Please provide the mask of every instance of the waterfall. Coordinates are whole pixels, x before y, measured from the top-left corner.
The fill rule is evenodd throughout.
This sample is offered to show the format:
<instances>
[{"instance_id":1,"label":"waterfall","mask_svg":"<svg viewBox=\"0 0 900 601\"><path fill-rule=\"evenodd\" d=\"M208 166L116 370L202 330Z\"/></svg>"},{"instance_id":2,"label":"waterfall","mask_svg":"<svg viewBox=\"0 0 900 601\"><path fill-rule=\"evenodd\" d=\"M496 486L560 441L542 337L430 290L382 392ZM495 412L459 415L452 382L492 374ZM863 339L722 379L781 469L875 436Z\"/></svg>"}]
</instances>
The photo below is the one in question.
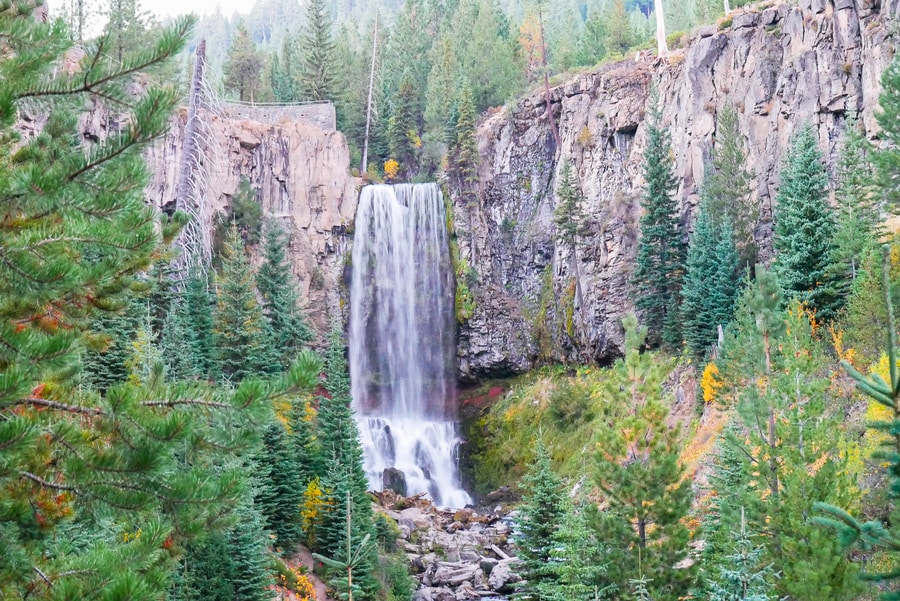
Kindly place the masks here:
<instances>
[{"instance_id":1,"label":"waterfall","mask_svg":"<svg viewBox=\"0 0 900 601\"><path fill-rule=\"evenodd\" d=\"M454 354L454 287L443 196L437 184L403 185L373 185L362 189L356 217L352 261L350 336L350 361L353 401L365 454L365 468L371 489L382 489L384 469L395 468L405 473L408 494L427 493L437 506L462 507L472 500L460 486L457 467L459 439L455 418Z\"/></svg>"}]
</instances>

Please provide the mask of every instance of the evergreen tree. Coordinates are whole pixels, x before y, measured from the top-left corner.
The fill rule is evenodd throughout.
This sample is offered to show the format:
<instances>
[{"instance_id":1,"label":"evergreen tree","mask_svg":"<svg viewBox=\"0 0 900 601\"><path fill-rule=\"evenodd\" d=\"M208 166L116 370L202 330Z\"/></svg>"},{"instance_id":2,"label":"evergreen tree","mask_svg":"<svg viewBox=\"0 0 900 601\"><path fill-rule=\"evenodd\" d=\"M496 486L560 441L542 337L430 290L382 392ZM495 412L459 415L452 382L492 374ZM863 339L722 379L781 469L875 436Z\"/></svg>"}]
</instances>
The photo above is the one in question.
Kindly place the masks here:
<instances>
[{"instance_id":1,"label":"evergreen tree","mask_svg":"<svg viewBox=\"0 0 900 601\"><path fill-rule=\"evenodd\" d=\"M393 105L389 122L389 144L391 157L398 161L405 170L412 172L416 166L417 152L419 141L419 114L417 102L417 93L410 80L405 79L401 84Z\"/></svg>"},{"instance_id":2,"label":"evergreen tree","mask_svg":"<svg viewBox=\"0 0 900 601\"><path fill-rule=\"evenodd\" d=\"M457 110L455 143L452 150L452 154L459 179L460 190L470 190L478 180L478 169L479 159L476 136L476 121L477 117L469 86L464 83L460 90Z\"/></svg>"},{"instance_id":3,"label":"evergreen tree","mask_svg":"<svg viewBox=\"0 0 900 601\"><path fill-rule=\"evenodd\" d=\"M709 584L709 601L770 601L776 598L772 591L775 574L771 564L764 564L764 548L753 543L747 531L746 522L742 517L740 530L733 534L732 552L723 556L723 562L716 577Z\"/></svg>"},{"instance_id":4,"label":"evergreen tree","mask_svg":"<svg viewBox=\"0 0 900 601\"><path fill-rule=\"evenodd\" d=\"M727 220L733 229L735 242L742 266L747 267L754 265L756 261L755 227L759 216L758 206L753 199L751 186L755 176L746 169L747 155L743 138L740 131L737 112L731 104L726 104L718 115L716 133L711 164L701 190L701 197L705 200L712 219L717 225Z\"/></svg>"},{"instance_id":5,"label":"evergreen tree","mask_svg":"<svg viewBox=\"0 0 900 601\"><path fill-rule=\"evenodd\" d=\"M774 594L798 600L851 600L857 592L854 565L845 562L836 543L827 539L808 519L815 499L827 500L843 508L852 503L852 476L847 467L847 456L832 452L843 445L840 427L844 412L829 411L827 359L814 339L809 314L794 300L787 310L782 309L777 284L772 275L758 268L755 282L747 289L718 359L725 394L734 398L744 433L741 441L733 441L748 460L740 464L749 483L733 501L744 508L751 532L765 532L766 561L778 567L783 576L775 583Z\"/></svg>"},{"instance_id":6,"label":"evergreen tree","mask_svg":"<svg viewBox=\"0 0 900 601\"><path fill-rule=\"evenodd\" d=\"M695 357L701 358L718 337L718 325L724 327L731 319L738 291L738 256L727 220L718 226L713 222L708 204L702 203L688 250L681 308L682 329L685 340Z\"/></svg>"},{"instance_id":7,"label":"evergreen tree","mask_svg":"<svg viewBox=\"0 0 900 601\"><path fill-rule=\"evenodd\" d=\"M454 139L444 139L448 128L448 122L451 115L451 108L455 101L458 76L453 41L449 34L444 34L434 48L435 56L432 62L433 66L428 81L428 91L424 116L426 124L427 131L434 136L449 144L453 143Z\"/></svg>"},{"instance_id":8,"label":"evergreen tree","mask_svg":"<svg viewBox=\"0 0 900 601\"><path fill-rule=\"evenodd\" d=\"M217 279L218 295L214 321L214 329L218 370L222 377L237 382L248 376L260 373L263 344L263 316L255 295L254 278L237 228L233 223L227 235L221 269Z\"/></svg>"},{"instance_id":9,"label":"evergreen tree","mask_svg":"<svg viewBox=\"0 0 900 601\"><path fill-rule=\"evenodd\" d=\"M199 378L201 374L192 352L194 333L186 313L186 304L182 299L172 307L167 316L163 330L160 344L166 368L166 378L172 381L178 381Z\"/></svg>"},{"instance_id":10,"label":"evergreen tree","mask_svg":"<svg viewBox=\"0 0 900 601\"><path fill-rule=\"evenodd\" d=\"M296 102L299 98L295 83L296 75L294 70L296 60L294 46L294 40L290 34L286 34L282 44L281 52L273 54L270 70L271 86L276 102Z\"/></svg>"},{"instance_id":11,"label":"evergreen tree","mask_svg":"<svg viewBox=\"0 0 900 601\"><path fill-rule=\"evenodd\" d=\"M575 63L579 66L591 66L600 62L606 54L606 48L608 35L604 18L600 11L592 8L589 12L581 32L575 56Z\"/></svg>"},{"instance_id":12,"label":"evergreen tree","mask_svg":"<svg viewBox=\"0 0 900 601\"><path fill-rule=\"evenodd\" d=\"M281 226L275 221L271 221L264 232L263 245L263 263L259 269L256 280L259 293L262 298L262 308L269 327L269 347L278 354L277 372L283 371L294 361L304 345L312 341L312 333L306 324L299 307L299 297L291 277L291 267L286 255L287 241Z\"/></svg>"},{"instance_id":13,"label":"evergreen tree","mask_svg":"<svg viewBox=\"0 0 900 601\"><path fill-rule=\"evenodd\" d=\"M346 550L347 509L345 496L350 495L351 533L354 548L358 547L362 539L368 535L374 536L371 503L367 493L367 481L363 466L363 453L356 424L351 407L351 393L349 376L341 332L336 326L330 334L325 360L326 386L327 395L320 396L317 420L317 432L324 469L322 480L328 502L324 505L317 530L317 545L323 554L334 559L342 558ZM375 558L370 557L359 563L354 576L367 598L372 598L378 587L372 576Z\"/></svg>"},{"instance_id":14,"label":"evergreen tree","mask_svg":"<svg viewBox=\"0 0 900 601\"><path fill-rule=\"evenodd\" d=\"M106 0L104 15L108 20L104 32L110 45L111 54L117 61L122 62L126 56L135 52L147 41L147 31L150 18L149 14L141 9L139 0ZM82 26L81 37L85 33ZM79 12L84 15L83 7Z\"/></svg>"},{"instance_id":15,"label":"evergreen tree","mask_svg":"<svg viewBox=\"0 0 900 601\"><path fill-rule=\"evenodd\" d=\"M671 348L677 348L681 341L678 323L682 279L685 265L685 254L675 194L677 183L673 170L669 129L662 124L661 104L655 88L650 97L647 127L647 144L643 161L645 189L642 199L643 214L640 221L640 235L634 281L636 304L641 313L642 320L648 327L651 343L657 344L662 341Z\"/></svg>"},{"instance_id":16,"label":"evergreen tree","mask_svg":"<svg viewBox=\"0 0 900 601\"><path fill-rule=\"evenodd\" d=\"M624 0L613 0L608 8L605 20L607 25L607 47L612 51L624 54L634 43L634 34L628 16Z\"/></svg>"},{"instance_id":17,"label":"evergreen tree","mask_svg":"<svg viewBox=\"0 0 900 601\"><path fill-rule=\"evenodd\" d=\"M883 230L877 204L877 190L873 165L868 160L868 143L858 125L851 121L847 125L837 167L835 196L837 203L837 213L831 269L842 297L848 295L861 267L861 262L868 252L876 247Z\"/></svg>"},{"instance_id":18,"label":"evergreen tree","mask_svg":"<svg viewBox=\"0 0 900 601\"><path fill-rule=\"evenodd\" d=\"M834 231L834 217L827 201L827 176L812 128L808 125L800 129L793 139L782 170L781 183L776 200L774 248L776 252L775 270L786 293L806 304L815 311L819 322L833 319L839 306L836 290L829 280Z\"/></svg>"},{"instance_id":19,"label":"evergreen tree","mask_svg":"<svg viewBox=\"0 0 900 601\"><path fill-rule=\"evenodd\" d=\"M237 94L238 100L253 102L259 95L265 65L263 55L255 46L243 22L238 27L234 40L229 50L224 67L224 79L223 84L226 92L233 92Z\"/></svg>"},{"instance_id":20,"label":"evergreen tree","mask_svg":"<svg viewBox=\"0 0 900 601\"><path fill-rule=\"evenodd\" d=\"M626 332L625 357L616 362L603 388L604 398L613 406L622 408L620 413L610 418L611 425L601 432L598 441L594 476L609 505L598 518L598 537L607 543L605 562L616 569L608 575L619 590L627 588L631 580L642 580L655 601L674 601L684 596L695 583L697 566L683 563L688 558L690 534L682 521L690 509L692 495L689 481L683 478L684 469L679 462L678 430L666 427L667 409L662 398L662 383L670 369L670 363L657 356L639 353L647 331L638 327L636 317L630 315L623 320Z\"/></svg>"},{"instance_id":21,"label":"evergreen tree","mask_svg":"<svg viewBox=\"0 0 900 601\"><path fill-rule=\"evenodd\" d=\"M335 45L332 33L332 25L328 8L324 0L308 0L306 7L306 21L300 41L299 53L300 69L297 74L300 91L304 98L310 100L332 100L335 94L336 68L334 61Z\"/></svg>"},{"instance_id":22,"label":"evergreen tree","mask_svg":"<svg viewBox=\"0 0 900 601\"><path fill-rule=\"evenodd\" d=\"M245 503L236 510L237 522L229 536L230 555L233 559L236 578L234 584L235 601L270 601L273 597L268 589L273 580L268 568L269 552L267 545L267 538L259 511L252 503Z\"/></svg>"},{"instance_id":23,"label":"evergreen tree","mask_svg":"<svg viewBox=\"0 0 900 601\"><path fill-rule=\"evenodd\" d=\"M128 373L126 364L132 352L132 343L140 326L142 310L145 306L141 299L129 294L122 307L116 312L98 311L91 317L89 335L85 340L87 344L82 354L84 379L99 391L104 392L112 386L122 383L127 379Z\"/></svg>"},{"instance_id":24,"label":"evergreen tree","mask_svg":"<svg viewBox=\"0 0 900 601\"><path fill-rule=\"evenodd\" d=\"M842 366L855 381L858 390L872 400L888 409L891 418L868 423L868 428L883 435L883 450L877 452L876 457L882 461L882 468L888 475L886 488L889 498L896 499L900 490L897 479L900 472L900 439L896 436L900 423L900 376L898 372L897 332L894 314L894 303L890 289L890 251L885 247L882 266L882 285L884 292L884 306L887 313L887 326L884 330L889 370L888 382L876 374L868 377L855 370L847 361L842 361ZM835 530L843 547L858 546L865 550L875 549L885 551L893 560L900 552L900 538L897 515L899 504L893 503L890 522L884 523L875 519L864 523L855 518L843 507L823 499L815 507L827 517L818 517L814 520ZM900 597L900 588L896 585L900 575L894 568L876 573L865 573L864 579L879 583L881 591L880 599L887 601L897 601Z\"/></svg>"},{"instance_id":25,"label":"evergreen tree","mask_svg":"<svg viewBox=\"0 0 900 601\"><path fill-rule=\"evenodd\" d=\"M191 273L185 282L184 303L185 322L188 326L188 340L192 369L202 379L211 379L215 376L217 368L214 327L215 299L211 293L208 277L202 273Z\"/></svg>"},{"instance_id":26,"label":"evergreen tree","mask_svg":"<svg viewBox=\"0 0 900 601\"><path fill-rule=\"evenodd\" d=\"M276 545L287 552L301 539L300 507L303 500L304 487L299 484L300 479L299 468L292 446L282 423L276 420L266 428L263 437L263 444L255 462L258 469L258 488L256 502L262 515L265 517L268 528L275 536Z\"/></svg>"},{"instance_id":27,"label":"evergreen tree","mask_svg":"<svg viewBox=\"0 0 900 601\"><path fill-rule=\"evenodd\" d=\"M580 184L570 162L565 160L559 174L558 206L554 212L554 223L560 236L569 249L574 252L584 217L581 205L583 200Z\"/></svg>"},{"instance_id":28,"label":"evergreen tree","mask_svg":"<svg viewBox=\"0 0 900 601\"><path fill-rule=\"evenodd\" d=\"M234 584L236 580L236 568L228 533L220 532L212 532L202 540L194 542L186 548L182 561L179 587L168 597L173 601L235 601Z\"/></svg>"},{"instance_id":29,"label":"evergreen tree","mask_svg":"<svg viewBox=\"0 0 900 601\"><path fill-rule=\"evenodd\" d=\"M900 115L900 58L895 56L891 63L883 73L881 78L882 90L879 100L881 111L876 111L876 118L880 127L879 138L882 142L880 149L873 154L874 161L878 169L878 180L879 190L884 201L892 203L895 208L900 200L900 152L900 125L897 120Z\"/></svg>"},{"instance_id":30,"label":"evergreen tree","mask_svg":"<svg viewBox=\"0 0 900 601\"><path fill-rule=\"evenodd\" d=\"M560 527L553 535L549 558L544 570L544 577L537 586L536 597L544 601L595 601L606 596L608 589L599 587L608 580L608 566L602 563L602 546L589 526L584 508L565 499L565 511Z\"/></svg>"},{"instance_id":31,"label":"evergreen tree","mask_svg":"<svg viewBox=\"0 0 900 601\"><path fill-rule=\"evenodd\" d=\"M0 519L0 598L147 601L164 597L176 553L201 531L216 531L242 492L239 478L227 465L255 437L255 425L265 414L270 389L251 383L235 391L179 386L118 384L101 395L82 389L74 378L81 341L87 338L91 311L119 311L156 256L161 256L185 219L181 214L170 220L145 204L143 193L149 178L141 156L149 142L165 134L179 96L174 90L155 84L159 64L181 52L194 20L178 19L151 42L116 60L107 44L89 45L77 74L60 68L72 46L63 29L32 19L33 2L0 5L0 33L4 47L0 64L0 194L4 199L0 229L4 259L0 268L0 447L2 451ZM80 110L100 95L125 112L117 117L129 125L87 149L78 146ZM34 137L21 137L15 120L22 109L40 104L48 119ZM136 73L142 73L142 95L130 96Z\"/></svg>"},{"instance_id":32,"label":"evergreen tree","mask_svg":"<svg viewBox=\"0 0 900 601\"><path fill-rule=\"evenodd\" d=\"M518 524L520 534L516 542L519 551L518 556L521 560L521 574L524 579L521 589L523 598L530 599L540 598L539 592L544 584L554 576L550 566L551 554L557 543L555 534L562 527L566 512L566 497L562 480L553 472L550 454L540 437L535 444L535 455L522 481L523 497Z\"/></svg>"}]
</instances>

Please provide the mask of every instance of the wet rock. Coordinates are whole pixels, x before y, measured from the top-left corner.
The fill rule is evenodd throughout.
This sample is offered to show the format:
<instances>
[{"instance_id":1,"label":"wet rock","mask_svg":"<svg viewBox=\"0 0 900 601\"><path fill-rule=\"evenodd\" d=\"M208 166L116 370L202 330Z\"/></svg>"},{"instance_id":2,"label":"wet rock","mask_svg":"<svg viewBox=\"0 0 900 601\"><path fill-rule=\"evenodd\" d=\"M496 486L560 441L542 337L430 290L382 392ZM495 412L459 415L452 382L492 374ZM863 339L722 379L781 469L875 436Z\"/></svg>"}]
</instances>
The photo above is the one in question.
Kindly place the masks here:
<instances>
[{"instance_id":1,"label":"wet rock","mask_svg":"<svg viewBox=\"0 0 900 601\"><path fill-rule=\"evenodd\" d=\"M382 474L382 479L383 489L392 491L402 496L407 496L407 482L406 477L402 470L393 467L389 467L384 470Z\"/></svg>"}]
</instances>

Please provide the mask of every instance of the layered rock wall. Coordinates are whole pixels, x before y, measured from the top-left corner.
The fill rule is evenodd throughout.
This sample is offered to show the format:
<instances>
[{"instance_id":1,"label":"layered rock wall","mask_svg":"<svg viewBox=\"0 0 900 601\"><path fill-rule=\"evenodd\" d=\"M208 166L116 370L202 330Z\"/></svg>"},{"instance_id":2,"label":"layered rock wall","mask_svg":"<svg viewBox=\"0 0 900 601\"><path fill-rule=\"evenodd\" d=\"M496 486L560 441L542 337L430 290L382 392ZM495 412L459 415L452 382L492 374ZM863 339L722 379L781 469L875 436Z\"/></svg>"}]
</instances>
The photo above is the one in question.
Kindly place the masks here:
<instances>
[{"instance_id":1,"label":"layered rock wall","mask_svg":"<svg viewBox=\"0 0 900 601\"><path fill-rule=\"evenodd\" d=\"M291 237L289 255L306 314L315 330L321 334L327 329L331 318L341 315L340 299L341 283L349 249L360 181L349 176L349 150L344 136L336 131L323 129L309 121L284 119L269 123L245 119L225 118L210 114L204 116L202 131L204 196L214 212L225 213L243 176L249 179L262 206L264 216L277 218ZM174 207L174 197L182 151L186 110L175 116L169 133L147 151L146 155L152 178L146 193L148 201L161 208ZM252 252L256 262L260 252Z\"/></svg>"},{"instance_id":2,"label":"layered rock wall","mask_svg":"<svg viewBox=\"0 0 900 601\"><path fill-rule=\"evenodd\" d=\"M477 203L458 195L454 200L454 218L461 258L474 270L474 314L460 327L459 370L462 379L527 371L539 358L607 361L619 354L624 339L619 319L634 306L629 283L637 248L642 154L645 143L644 117L652 81L659 87L665 122L670 128L683 222L688 232L716 126L716 114L728 103L735 105L749 154L747 166L756 176L754 189L762 217L755 233L764 258L771 257L772 210L782 160L793 132L807 121L814 127L830 168L834 164L839 141L849 118L859 118L870 137L875 135L880 76L893 57L893 31L900 1L802 0L798 3L770 2L732 13L728 25L701 28L691 34L688 48L674 51L663 61L642 57L578 76L552 90L552 110L561 131L561 148L556 148L546 119L544 94L537 92L486 118L479 128L480 192ZM563 161L572 162L585 194L586 231L572 259L569 248L558 240L553 226L557 180Z\"/></svg>"}]
</instances>

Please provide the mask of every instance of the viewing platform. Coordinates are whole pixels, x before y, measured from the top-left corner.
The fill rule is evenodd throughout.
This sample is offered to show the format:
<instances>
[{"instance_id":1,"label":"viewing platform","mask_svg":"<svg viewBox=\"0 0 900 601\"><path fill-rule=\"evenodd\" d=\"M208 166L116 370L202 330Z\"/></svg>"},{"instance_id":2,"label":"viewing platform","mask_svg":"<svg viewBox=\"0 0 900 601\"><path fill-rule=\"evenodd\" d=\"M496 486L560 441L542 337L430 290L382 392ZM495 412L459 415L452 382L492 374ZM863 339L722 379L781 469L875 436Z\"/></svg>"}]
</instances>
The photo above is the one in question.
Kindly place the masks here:
<instances>
[{"instance_id":1,"label":"viewing platform","mask_svg":"<svg viewBox=\"0 0 900 601\"><path fill-rule=\"evenodd\" d=\"M311 123L327 131L336 131L336 116L334 104L329 101L312 101L292 103L272 103L229 101L224 101L221 106L227 116L237 119L246 119L264 123L273 123L296 121L303 121Z\"/></svg>"}]
</instances>

